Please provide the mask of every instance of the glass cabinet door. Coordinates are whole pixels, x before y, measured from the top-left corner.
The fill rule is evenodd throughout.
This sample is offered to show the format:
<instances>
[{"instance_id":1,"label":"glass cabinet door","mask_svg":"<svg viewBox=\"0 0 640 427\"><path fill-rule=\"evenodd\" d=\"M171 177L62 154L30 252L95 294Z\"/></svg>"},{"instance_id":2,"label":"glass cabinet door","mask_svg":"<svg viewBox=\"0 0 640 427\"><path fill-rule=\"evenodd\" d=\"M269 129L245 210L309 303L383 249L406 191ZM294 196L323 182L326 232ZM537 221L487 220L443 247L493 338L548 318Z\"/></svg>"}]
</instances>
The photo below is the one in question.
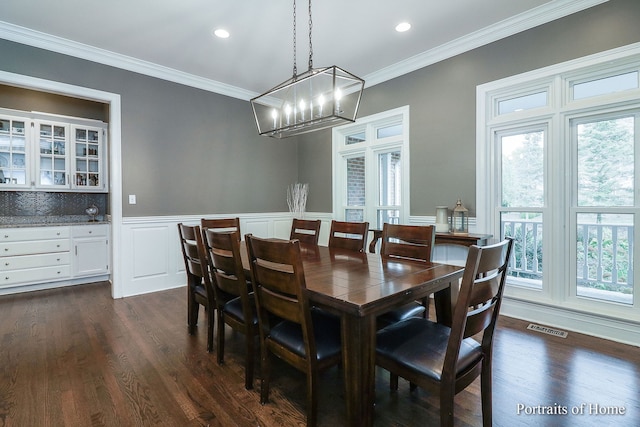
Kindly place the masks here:
<instances>
[{"instance_id":1,"label":"glass cabinet door","mask_svg":"<svg viewBox=\"0 0 640 427\"><path fill-rule=\"evenodd\" d=\"M68 187L68 136L68 125L40 122L36 122L38 145L38 172L36 186L41 187Z\"/></svg>"},{"instance_id":2,"label":"glass cabinet door","mask_svg":"<svg viewBox=\"0 0 640 427\"><path fill-rule=\"evenodd\" d=\"M0 117L0 188L13 187L25 187L31 185L28 181L28 167L29 165L26 144L28 129L24 120L15 119L7 117Z\"/></svg>"},{"instance_id":3,"label":"glass cabinet door","mask_svg":"<svg viewBox=\"0 0 640 427\"><path fill-rule=\"evenodd\" d=\"M76 188L89 189L99 189L104 188L105 181L102 169L103 145L103 133L102 129L89 127L73 126L74 145L75 149L74 154L75 155L72 186Z\"/></svg>"}]
</instances>

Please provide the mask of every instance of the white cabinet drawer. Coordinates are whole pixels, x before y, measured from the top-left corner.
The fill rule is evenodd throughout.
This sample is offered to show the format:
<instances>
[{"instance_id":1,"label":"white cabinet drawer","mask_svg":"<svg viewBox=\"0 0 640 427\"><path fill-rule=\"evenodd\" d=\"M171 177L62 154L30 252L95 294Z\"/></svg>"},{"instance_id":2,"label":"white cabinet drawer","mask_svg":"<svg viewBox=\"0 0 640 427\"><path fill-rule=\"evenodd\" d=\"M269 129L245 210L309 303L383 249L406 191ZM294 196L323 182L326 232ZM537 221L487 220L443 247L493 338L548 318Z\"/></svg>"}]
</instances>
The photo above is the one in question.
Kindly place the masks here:
<instances>
[{"instance_id":1,"label":"white cabinet drawer","mask_svg":"<svg viewBox=\"0 0 640 427\"><path fill-rule=\"evenodd\" d=\"M70 265L64 265L62 266L57 266L20 270L14 270L0 273L0 287L10 286L23 283L44 282L68 278L70 277Z\"/></svg>"},{"instance_id":2,"label":"white cabinet drawer","mask_svg":"<svg viewBox=\"0 0 640 427\"><path fill-rule=\"evenodd\" d=\"M59 253L55 253L32 255L27 255L11 257L6 257L0 258L0 271L4 272L11 270L29 269L42 267L59 266L70 264L70 252L61 252Z\"/></svg>"},{"instance_id":3,"label":"white cabinet drawer","mask_svg":"<svg viewBox=\"0 0 640 427\"><path fill-rule=\"evenodd\" d=\"M109 230L109 224L94 224L90 225L73 225L71 233L73 238L98 237L107 237Z\"/></svg>"},{"instance_id":4,"label":"white cabinet drawer","mask_svg":"<svg viewBox=\"0 0 640 427\"><path fill-rule=\"evenodd\" d=\"M50 227L35 227L13 228L4 228L0 229L0 242L32 241L37 240L61 239L70 237L70 231L68 226L54 226Z\"/></svg>"},{"instance_id":5,"label":"white cabinet drawer","mask_svg":"<svg viewBox=\"0 0 640 427\"><path fill-rule=\"evenodd\" d=\"M0 257L46 253L57 252L68 252L70 249L70 239L59 239L57 240L29 241L6 243L0 243Z\"/></svg>"}]
</instances>

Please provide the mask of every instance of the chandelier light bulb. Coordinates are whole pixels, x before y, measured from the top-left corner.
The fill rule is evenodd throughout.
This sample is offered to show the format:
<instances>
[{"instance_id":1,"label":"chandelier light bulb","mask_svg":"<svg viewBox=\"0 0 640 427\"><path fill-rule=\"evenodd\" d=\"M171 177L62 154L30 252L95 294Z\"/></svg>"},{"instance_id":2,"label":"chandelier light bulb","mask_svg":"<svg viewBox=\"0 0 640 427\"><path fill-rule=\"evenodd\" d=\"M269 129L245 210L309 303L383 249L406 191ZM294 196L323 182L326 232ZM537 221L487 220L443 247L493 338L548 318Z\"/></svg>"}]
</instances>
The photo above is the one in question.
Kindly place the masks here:
<instances>
[{"instance_id":1,"label":"chandelier light bulb","mask_svg":"<svg viewBox=\"0 0 640 427\"><path fill-rule=\"evenodd\" d=\"M299 105L301 113L301 120L304 121L304 117L305 103L303 99L301 99L299 103Z\"/></svg>"},{"instance_id":2,"label":"chandelier light bulb","mask_svg":"<svg viewBox=\"0 0 640 427\"><path fill-rule=\"evenodd\" d=\"M342 93L340 89L341 88L336 88L335 93L334 91L335 105L335 111L336 113L340 113L341 111L340 105L340 101L342 97Z\"/></svg>"},{"instance_id":3,"label":"chandelier light bulb","mask_svg":"<svg viewBox=\"0 0 640 427\"><path fill-rule=\"evenodd\" d=\"M288 126L290 123L291 106L289 104L285 104L286 123Z\"/></svg>"}]
</instances>

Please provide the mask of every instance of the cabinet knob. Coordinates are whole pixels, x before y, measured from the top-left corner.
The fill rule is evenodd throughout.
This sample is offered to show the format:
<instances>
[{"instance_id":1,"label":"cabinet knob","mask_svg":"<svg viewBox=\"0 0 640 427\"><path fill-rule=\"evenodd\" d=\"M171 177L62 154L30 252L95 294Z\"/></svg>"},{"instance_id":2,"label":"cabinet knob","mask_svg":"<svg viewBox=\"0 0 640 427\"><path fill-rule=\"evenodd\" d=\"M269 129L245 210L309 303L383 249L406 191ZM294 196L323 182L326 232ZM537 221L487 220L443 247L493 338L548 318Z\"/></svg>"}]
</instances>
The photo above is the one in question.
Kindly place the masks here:
<instances>
[{"instance_id":1,"label":"cabinet knob","mask_svg":"<svg viewBox=\"0 0 640 427\"><path fill-rule=\"evenodd\" d=\"M9 238L9 235L6 235L5 233L4 238Z\"/></svg>"}]
</instances>

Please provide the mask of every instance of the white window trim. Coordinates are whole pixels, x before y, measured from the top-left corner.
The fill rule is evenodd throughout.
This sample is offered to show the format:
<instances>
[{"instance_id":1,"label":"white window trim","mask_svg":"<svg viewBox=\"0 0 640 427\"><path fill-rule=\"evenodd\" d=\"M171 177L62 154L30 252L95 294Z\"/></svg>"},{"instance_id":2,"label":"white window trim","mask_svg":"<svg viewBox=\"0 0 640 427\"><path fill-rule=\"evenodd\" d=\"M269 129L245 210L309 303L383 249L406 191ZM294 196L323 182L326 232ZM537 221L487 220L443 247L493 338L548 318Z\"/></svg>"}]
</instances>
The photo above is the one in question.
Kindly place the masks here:
<instances>
[{"instance_id":1,"label":"white window trim","mask_svg":"<svg viewBox=\"0 0 640 427\"><path fill-rule=\"evenodd\" d=\"M477 87L476 109L476 164L477 224L478 230L498 236L500 232L494 209L499 184L493 172L499 167L493 135L498 130L540 122L545 116L549 125L548 141L570 138L570 119L577 117L583 117L593 111L616 111L640 107L640 89L576 100L571 99L572 85L577 82L638 68L640 61L640 42L630 45L485 84ZM562 272L558 268L543 280L557 284L541 291L534 291L512 287L505 291L504 314L529 320L542 322L585 333L640 346L640 289L637 283L634 290L634 304L630 306L611 304L597 315L591 310L592 305L588 300L577 298L571 286L562 286L557 283L569 283L575 276L569 267ZM510 113L498 116L496 110L498 100L507 99L517 93L528 93L549 84L548 106L534 109ZM563 179L556 174L563 174L567 156L571 156L569 142L562 147L545 146L545 150L549 150L545 166L556 179ZM555 210L548 215L568 215L568 194L549 187L545 206L553 205ZM553 244L553 249L544 254L548 258L564 254L572 246L567 242ZM549 234L576 237L572 233L561 230L549 230L545 227L545 240L550 238ZM559 220L544 220L552 224L562 224L569 229L572 222L567 218ZM640 252L637 248L633 254L635 270L640 268ZM640 231L636 226L634 241L639 241ZM640 188L636 185L636 198L640 197ZM566 192L571 187L567 183ZM555 206L563 206L559 211Z\"/></svg>"},{"instance_id":2,"label":"white window trim","mask_svg":"<svg viewBox=\"0 0 640 427\"><path fill-rule=\"evenodd\" d=\"M410 148L409 135L410 123L409 116L410 110L408 105L368 116L359 118L354 123L332 128L332 137L333 217L338 220L344 220L344 185L346 181L345 170L343 164L345 156L353 156L359 154L365 154L365 172L367 176L366 181L369 182L369 171L377 170L376 159L378 153L400 148L402 153L401 162L402 179L401 202L401 210L400 219L401 223L408 223L410 214ZM402 135L387 138L380 140L375 140L374 130L398 121L399 116L402 123ZM359 144L344 145L344 139L346 135L357 133L364 130L367 134L367 141L374 141L363 146ZM365 218L375 218L375 205L368 204L365 213ZM377 224L370 222L370 228L375 228Z\"/></svg>"}]
</instances>

